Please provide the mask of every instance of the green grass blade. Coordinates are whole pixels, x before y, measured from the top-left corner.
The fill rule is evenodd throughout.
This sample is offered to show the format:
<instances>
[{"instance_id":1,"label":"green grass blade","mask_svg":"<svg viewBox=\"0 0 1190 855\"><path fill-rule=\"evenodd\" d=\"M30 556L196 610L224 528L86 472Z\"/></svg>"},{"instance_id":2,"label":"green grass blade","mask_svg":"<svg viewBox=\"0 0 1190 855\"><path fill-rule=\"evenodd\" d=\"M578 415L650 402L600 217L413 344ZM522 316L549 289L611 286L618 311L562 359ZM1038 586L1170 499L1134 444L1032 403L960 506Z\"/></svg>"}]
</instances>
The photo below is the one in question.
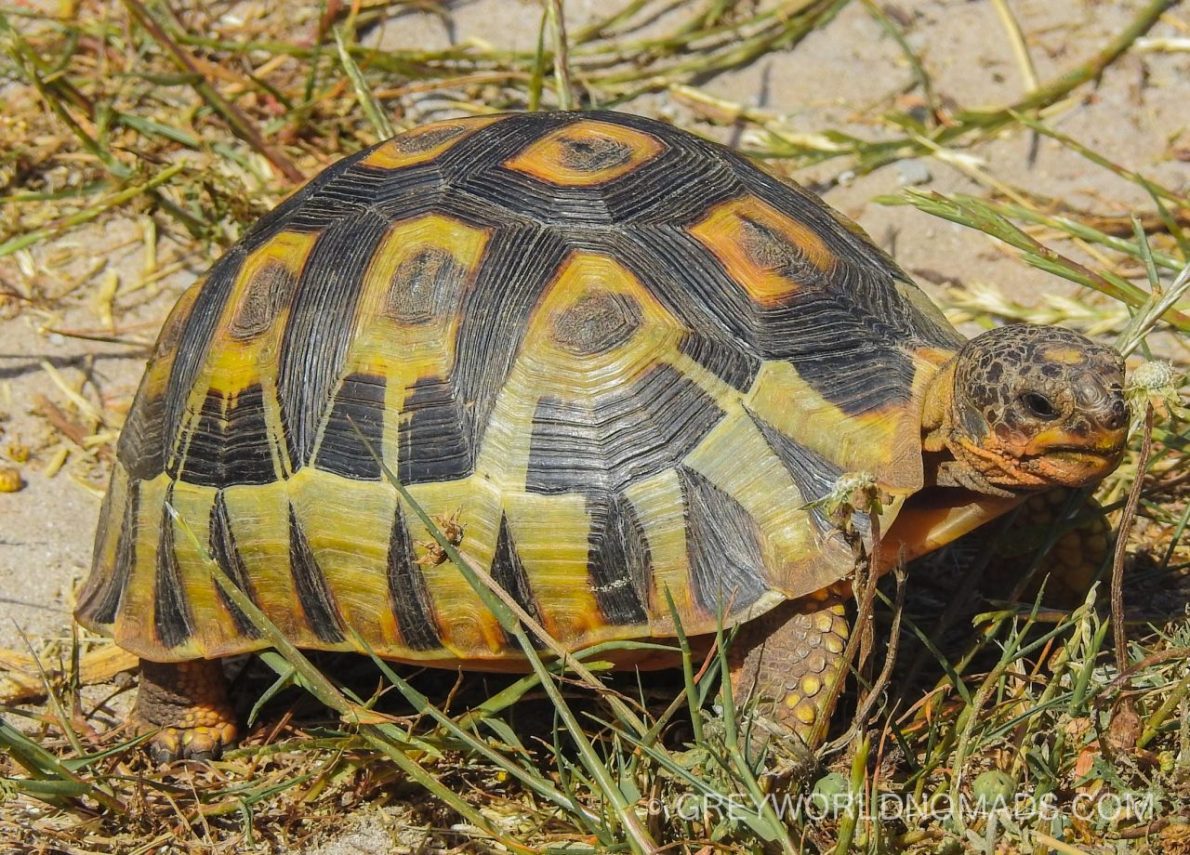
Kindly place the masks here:
<instances>
[{"instance_id":1,"label":"green grass blade","mask_svg":"<svg viewBox=\"0 0 1190 855\"><path fill-rule=\"evenodd\" d=\"M362 72L353 58L344 41L341 28L336 26L332 29L340 61L351 82L357 98L365 114L382 140L389 139L396 134L388 117L370 89Z\"/></svg>"}]
</instances>

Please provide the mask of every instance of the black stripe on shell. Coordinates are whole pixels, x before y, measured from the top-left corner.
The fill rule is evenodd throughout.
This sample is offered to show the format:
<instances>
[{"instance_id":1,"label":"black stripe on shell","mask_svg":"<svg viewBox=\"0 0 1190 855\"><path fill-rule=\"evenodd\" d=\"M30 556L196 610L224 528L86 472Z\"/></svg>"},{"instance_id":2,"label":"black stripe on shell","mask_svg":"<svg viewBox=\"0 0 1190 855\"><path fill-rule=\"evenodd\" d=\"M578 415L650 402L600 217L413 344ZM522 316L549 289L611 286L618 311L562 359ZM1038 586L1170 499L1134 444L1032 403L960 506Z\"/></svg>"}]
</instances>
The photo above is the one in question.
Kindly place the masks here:
<instances>
[{"instance_id":1,"label":"black stripe on shell","mask_svg":"<svg viewBox=\"0 0 1190 855\"><path fill-rule=\"evenodd\" d=\"M724 412L700 387L668 364L656 364L626 388L607 392L585 401L563 401L549 396L540 400L533 421L526 484L528 492L545 493L572 492L594 489L618 491L641 477L679 464L721 419Z\"/></svg>"},{"instance_id":2,"label":"black stripe on shell","mask_svg":"<svg viewBox=\"0 0 1190 855\"><path fill-rule=\"evenodd\" d=\"M386 382L385 376L356 373L344 378L335 395L330 414L324 427L315 462L318 469L356 480L380 481L382 473L380 459L384 429Z\"/></svg>"},{"instance_id":3,"label":"black stripe on shell","mask_svg":"<svg viewBox=\"0 0 1190 855\"><path fill-rule=\"evenodd\" d=\"M151 368L145 374L135 401L121 430L117 446L117 456L134 480L151 480L164 471L166 460L166 410L169 388L159 390L155 396L150 393L149 384L155 370ZM170 360L171 369L184 331L191 316L193 301L187 309L182 309L183 297L172 311L159 336L152 358L154 365L163 360Z\"/></svg>"},{"instance_id":4,"label":"black stripe on shell","mask_svg":"<svg viewBox=\"0 0 1190 855\"><path fill-rule=\"evenodd\" d=\"M105 576L97 563L92 569L93 578L101 579L100 583L80 601L79 612L98 624L110 624L114 621L136 559L136 539L139 522L140 482L130 478L124 502L113 565ZM101 520L109 520L107 505L113 498L110 489L101 516ZM97 562L102 557L97 549L95 557Z\"/></svg>"},{"instance_id":5,"label":"black stripe on shell","mask_svg":"<svg viewBox=\"0 0 1190 855\"><path fill-rule=\"evenodd\" d=\"M526 491L537 493L560 493L592 489L609 479L608 467L600 431L594 421L593 408L588 404L568 401L552 396L544 396L538 402L532 422L529 459L526 476Z\"/></svg>"},{"instance_id":6,"label":"black stripe on shell","mask_svg":"<svg viewBox=\"0 0 1190 855\"><path fill-rule=\"evenodd\" d=\"M234 289L245 255L244 247L240 245L231 250L213 266L195 301L188 320L179 337L176 356L171 368L161 413L162 423L160 457L157 450L147 444L135 450L137 455L143 457L143 462L133 462L139 478L149 479L165 468L176 480L181 462L180 456L185 453L186 441L179 441L183 424L187 418L188 403L207 353L217 324ZM121 448L119 456L122 461L133 457Z\"/></svg>"},{"instance_id":7,"label":"black stripe on shell","mask_svg":"<svg viewBox=\"0 0 1190 855\"><path fill-rule=\"evenodd\" d=\"M474 471L475 458L498 395L506 384L531 316L546 285L552 281L568 251L563 241L552 232L532 227L522 228L512 227L497 231L492 237L473 286L463 297L455 352L465 356L455 366L450 382L450 399L458 414L450 417L464 429L465 460L447 471L447 477L461 477ZM426 390L426 397L446 402L446 390Z\"/></svg>"},{"instance_id":8,"label":"black stripe on shell","mask_svg":"<svg viewBox=\"0 0 1190 855\"><path fill-rule=\"evenodd\" d=\"M445 214L477 227L507 227L515 223L529 224L529 219L503 207L490 189L491 180L482 173L491 173L500 162L563 120L544 114L525 114L511 117L471 132L431 161L396 169L379 169L360 166L351 169L347 177L358 185L357 192L369 201L371 209L393 222L431 213ZM542 130L526 135L522 127L526 121ZM471 176L480 172L480 177L472 183Z\"/></svg>"},{"instance_id":9,"label":"black stripe on shell","mask_svg":"<svg viewBox=\"0 0 1190 855\"><path fill-rule=\"evenodd\" d=\"M375 169L362 166L353 171L353 176L358 175L362 193L372 200L371 209L390 222L413 218L433 213L447 213L450 208L448 198L454 189L443 183L439 160L398 169Z\"/></svg>"},{"instance_id":10,"label":"black stripe on shell","mask_svg":"<svg viewBox=\"0 0 1190 855\"><path fill-rule=\"evenodd\" d=\"M404 485L460 479L469 475L474 471L476 446L472 441L471 420L455 383L449 378L422 378L412 386L403 406L398 431L398 480Z\"/></svg>"},{"instance_id":11,"label":"black stripe on shell","mask_svg":"<svg viewBox=\"0 0 1190 855\"><path fill-rule=\"evenodd\" d=\"M832 461L809 448L793 440L774 427L768 424L752 412L748 411L751 418L796 485L804 503L809 504L824 498L832 491L838 478L843 474L843 470ZM810 507L810 514L820 532L825 532L834 528L827 515L821 507ZM857 532L866 535L870 529L870 519L866 513L856 513L852 519Z\"/></svg>"},{"instance_id":12,"label":"black stripe on shell","mask_svg":"<svg viewBox=\"0 0 1190 855\"><path fill-rule=\"evenodd\" d=\"M502 514L498 537L490 572L493 578L513 599L524 611L540 623L542 618L538 605L534 597L528 577L515 545L506 516ZM534 645L538 646L542 643L535 635L531 635ZM515 643L513 638L505 631L506 639L510 644Z\"/></svg>"},{"instance_id":13,"label":"black stripe on shell","mask_svg":"<svg viewBox=\"0 0 1190 855\"><path fill-rule=\"evenodd\" d=\"M750 607L769 589L763 559L762 535L756 522L738 502L699 473L687 467L678 467L678 473L686 506L687 520L686 539L692 591L696 603L707 614L728 616Z\"/></svg>"},{"instance_id":14,"label":"black stripe on shell","mask_svg":"<svg viewBox=\"0 0 1190 855\"><path fill-rule=\"evenodd\" d=\"M651 554L643 529L630 501L623 494L599 493L588 497L587 514L590 523L588 569L590 587L605 623L612 626L627 626L647 623L649 619L648 604L652 572Z\"/></svg>"},{"instance_id":15,"label":"black stripe on shell","mask_svg":"<svg viewBox=\"0 0 1190 855\"><path fill-rule=\"evenodd\" d=\"M332 402L334 389L343 375L344 362L355 333L353 321L362 290L360 284L380 242L390 223L376 214L369 212L351 219L337 222L318 237L311 251L296 291L280 347L278 374L278 394L282 411L282 422L293 472L310 462L318 431Z\"/></svg>"},{"instance_id":16,"label":"black stripe on shell","mask_svg":"<svg viewBox=\"0 0 1190 855\"><path fill-rule=\"evenodd\" d=\"M768 308L756 305L706 248L689 234L671 228L639 229L631 236L656 257L659 268L683 271L677 286L687 294L675 293L673 280L657 279L657 288L667 301L694 304L695 316L709 314L716 324L731 331L743 345L738 350L755 353L763 359L787 359L811 388L851 415L904 403L910 394L914 373L913 363L903 348L918 340L911 326L917 312L901 299L886 272L839 260L830 276L817 280L816 286L795 290L784 303Z\"/></svg>"},{"instance_id":17,"label":"black stripe on shell","mask_svg":"<svg viewBox=\"0 0 1190 855\"><path fill-rule=\"evenodd\" d=\"M165 647L174 648L186 642L194 633L194 621L182 582L176 551L174 521L172 511L172 489L167 492L162 509L156 555L154 625L157 636Z\"/></svg>"},{"instance_id":18,"label":"black stripe on shell","mask_svg":"<svg viewBox=\"0 0 1190 855\"><path fill-rule=\"evenodd\" d=\"M289 506L289 547L291 572L300 605L310 628L321 641L331 643L341 642L345 638L340 615L323 573L306 536L299 523L294 508Z\"/></svg>"},{"instance_id":19,"label":"black stripe on shell","mask_svg":"<svg viewBox=\"0 0 1190 855\"><path fill-rule=\"evenodd\" d=\"M514 114L478 130L449 148L434 161L451 192L472 192L476 189L496 189L497 182L491 174L505 161L511 158L552 130L582 117L578 114L535 112ZM498 195L480 191L477 196L498 200Z\"/></svg>"},{"instance_id":20,"label":"black stripe on shell","mask_svg":"<svg viewBox=\"0 0 1190 855\"><path fill-rule=\"evenodd\" d=\"M212 267L194 304L177 346L177 356L172 366L162 413L162 442L174 443L185 418L188 401L208 351L216 327L233 292L245 257L283 231L308 232L324 230L349 217L361 216L367 210L374 178L356 174L355 164L371 152L367 149L342 159L321 172L302 188L256 222L238 243ZM179 450L186 448L184 443L171 453L168 447L160 453L161 463L157 466L158 451L150 445L140 448L137 455L120 455L138 467L137 476L147 481L168 466L172 477L177 477Z\"/></svg>"},{"instance_id":21,"label":"black stripe on shell","mask_svg":"<svg viewBox=\"0 0 1190 855\"><path fill-rule=\"evenodd\" d=\"M725 156L728 150L662 122L639 116L607 111L594 111L583 116L631 128L659 139L667 148L661 155L602 187L610 217L616 222L637 224L682 222L701 216L710 206L739 192L739 180Z\"/></svg>"},{"instance_id":22,"label":"black stripe on shell","mask_svg":"<svg viewBox=\"0 0 1190 855\"><path fill-rule=\"evenodd\" d=\"M160 397L149 397L144 393L138 396L121 430L117 445L117 457L129 472L130 479L138 480L151 480L164 470L166 457L165 440L165 420L166 400L170 393L167 389Z\"/></svg>"},{"instance_id":23,"label":"black stripe on shell","mask_svg":"<svg viewBox=\"0 0 1190 855\"><path fill-rule=\"evenodd\" d=\"M690 332L683 336L679 345L679 350L726 383L740 391L747 391L751 386L761 366L761 360L746 350L737 342L725 342L718 337L711 337L695 332Z\"/></svg>"},{"instance_id":24,"label":"black stripe on shell","mask_svg":"<svg viewBox=\"0 0 1190 855\"><path fill-rule=\"evenodd\" d=\"M218 490L216 494L210 517L208 539L210 555L237 588L259 607L257 599L234 535L223 490ZM221 602L231 615L239 634L248 638L257 638L261 636L261 632L247 615L234 603L221 586L216 583L216 589Z\"/></svg>"},{"instance_id":25,"label":"black stripe on shell","mask_svg":"<svg viewBox=\"0 0 1190 855\"><path fill-rule=\"evenodd\" d=\"M404 645L415 651L441 648L440 633L434 616L433 605L424 576L417 561L412 539L408 530L402 509L398 500L390 535L387 559L387 578L390 601Z\"/></svg>"},{"instance_id":26,"label":"black stripe on shell","mask_svg":"<svg viewBox=\"0 0 1190 855\"><path fill-rule=\"evenodd\" d=\"M260 485L273 482L277 477L266 418L264 394L261 385L254 385L229 398L212 389L207 391L198 419L193 422L185 444L186 452L178 479L198 486L219 487L247 484Z\"/></svg>"},{"instance_id":27,"label":"black stripe on shell","mask_svg":"<svg viewBox=\"0 0 1190 855\"><path fill-rule=\"evenodd\" d=\"M282 231L301 232L306 233L320 231L345 218L357 216L366 209L374 193L369 191L375 182L364 179L356 165L383 142L341 159L320 172L303 187L257 221L245 234L242 240L243 247L248 253L266 243Z\"/></svg>"}]
</instances>

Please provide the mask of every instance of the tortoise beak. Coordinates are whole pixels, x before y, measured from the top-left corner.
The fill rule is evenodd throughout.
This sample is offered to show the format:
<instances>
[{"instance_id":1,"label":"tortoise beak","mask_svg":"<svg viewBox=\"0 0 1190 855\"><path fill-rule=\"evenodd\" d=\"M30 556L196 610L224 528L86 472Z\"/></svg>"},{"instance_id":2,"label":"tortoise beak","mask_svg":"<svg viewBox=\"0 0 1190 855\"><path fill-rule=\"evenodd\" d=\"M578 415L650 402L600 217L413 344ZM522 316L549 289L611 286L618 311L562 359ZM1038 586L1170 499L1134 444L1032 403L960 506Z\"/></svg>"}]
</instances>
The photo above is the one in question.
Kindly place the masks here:
<instances>
[{"instance_id":1,"label":"tortoise beak","mask_svg":"<svg viewBox=\"0 0 1190 855\"><path fill-rule=\"evenodd\" d=\"M1117 467L1123 455L1124 445L1122 435L1117 445L1107 450L1094 447L1063 446L1051 447L1040 455L1023 461L1022 467L1043 478L1049 483L1070 487L1080 487L1099 482Z\"/></svg>"},{"instance_id":2,"label":"tortoise beak","mask_svg":"<svg viewBox=\"0 0 1190 855\"><path fill-rule=\"evenodd\" d=\"M1101 480L1118 466L1126 447L1129 412L1120 384L1116 382L1104 382L1103 378L1087 376L1073 389L1071 416L1031 436L1020 450L1023 467L1053 483L1071 487L1085 486Z\"/></svg>"}]
</instances>

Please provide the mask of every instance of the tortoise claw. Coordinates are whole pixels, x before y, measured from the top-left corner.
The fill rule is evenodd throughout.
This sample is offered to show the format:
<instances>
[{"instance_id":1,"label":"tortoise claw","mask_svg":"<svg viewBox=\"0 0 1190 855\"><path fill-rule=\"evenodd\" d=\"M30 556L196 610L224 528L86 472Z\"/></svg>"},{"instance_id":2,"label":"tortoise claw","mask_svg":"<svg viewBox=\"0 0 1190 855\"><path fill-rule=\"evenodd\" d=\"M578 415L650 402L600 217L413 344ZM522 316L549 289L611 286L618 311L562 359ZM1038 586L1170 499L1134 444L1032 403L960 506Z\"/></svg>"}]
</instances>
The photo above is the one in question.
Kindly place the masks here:
<instances>
[{"instance_id":1,"label":"tortoise claw","mask_svg":"<svg viewBox=\"0 0 1190 855\"><path fill-rule=\"evenodd\" d=\"M177 727L167 727L159 729L149 740L146 747L150 757L154 762L160 764L179 760L216 760L220 758L224 750L236 742L236 726L232 723L226 722L217 726Z\"/></svg>"},{"instance_id":2,"label":"tortoise claw","mask_svg":"<svg viewBox=\"0 0 1190 855\"><path fill-rule=\"evenodd\" d=\"M153 732L146 747L152 759L158 763L182 759L219 759L224 749L236 743L237 733L234 711L227 700L223 675L218 661L197 660L177 663L155 663L142 661L141 680L134 720L139 733Z\"/></svg>"}]
</instances>

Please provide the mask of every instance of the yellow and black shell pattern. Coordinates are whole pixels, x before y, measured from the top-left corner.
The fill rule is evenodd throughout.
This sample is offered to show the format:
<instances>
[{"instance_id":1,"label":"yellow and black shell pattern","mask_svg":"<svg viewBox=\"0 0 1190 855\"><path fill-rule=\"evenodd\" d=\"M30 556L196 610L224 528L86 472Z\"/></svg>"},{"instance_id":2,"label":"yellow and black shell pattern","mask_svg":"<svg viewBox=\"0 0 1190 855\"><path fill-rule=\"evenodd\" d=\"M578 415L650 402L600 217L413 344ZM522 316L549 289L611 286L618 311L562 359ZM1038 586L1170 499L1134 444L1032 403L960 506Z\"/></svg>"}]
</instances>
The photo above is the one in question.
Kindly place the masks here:
<instances>
[{"instance_id":1,"label":"yellow and black shell pattern","mask_svg":"<svg viewBox=\"0 0 1190 855\"><path fill-rule=\"evenodd\" d=\"M920 404L924 386L961 342L934 307L867 238L803 189L782 182L727 149L658 122L622 113L519 113L446 121L408 132L335 164L254 226L179 302L164 327L125 426L77 619L148 660L172 661L257 650L267 643L212 579L211 558L298 647L345 650L365 646L392 660L500 666L519 651L387 478L384 468L554 637L574 648L610 639L673 635L669 595L688 634L712 631L839 580L853 567L852 553L814 502L846 471L870 471L898 498L921 488Z\"/></svg>"}]
</instances>

